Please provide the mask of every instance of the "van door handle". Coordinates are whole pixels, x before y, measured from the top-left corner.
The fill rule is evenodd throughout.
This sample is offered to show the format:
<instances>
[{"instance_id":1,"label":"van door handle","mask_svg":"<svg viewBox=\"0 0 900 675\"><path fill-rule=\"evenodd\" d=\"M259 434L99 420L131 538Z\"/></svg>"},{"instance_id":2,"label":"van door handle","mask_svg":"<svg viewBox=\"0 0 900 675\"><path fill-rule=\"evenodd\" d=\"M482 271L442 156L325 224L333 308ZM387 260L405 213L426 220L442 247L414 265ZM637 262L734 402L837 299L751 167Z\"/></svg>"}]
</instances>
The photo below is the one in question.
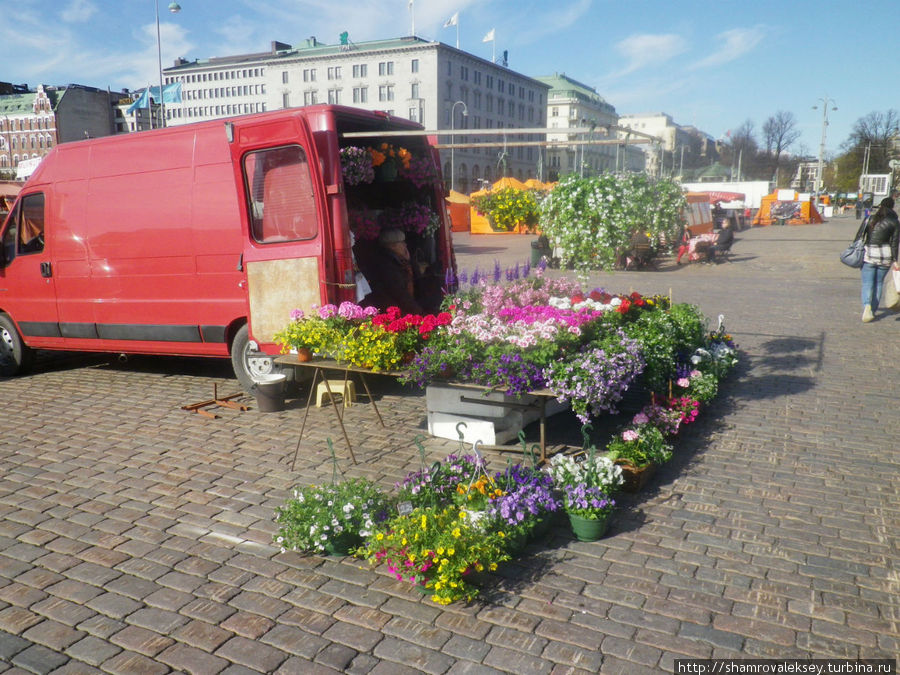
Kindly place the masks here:
<instances>
[{"instance_id":1,"label":"van door handle","mask_svg":"<svg viewBox=\"0 0 900 675\"><path fill-rule=\"evenodd\" d=\"M52 277L52 267L50 262L42 262L40 265L41 273L41 277L48 278Z\"/></svg>"}]
</instances>

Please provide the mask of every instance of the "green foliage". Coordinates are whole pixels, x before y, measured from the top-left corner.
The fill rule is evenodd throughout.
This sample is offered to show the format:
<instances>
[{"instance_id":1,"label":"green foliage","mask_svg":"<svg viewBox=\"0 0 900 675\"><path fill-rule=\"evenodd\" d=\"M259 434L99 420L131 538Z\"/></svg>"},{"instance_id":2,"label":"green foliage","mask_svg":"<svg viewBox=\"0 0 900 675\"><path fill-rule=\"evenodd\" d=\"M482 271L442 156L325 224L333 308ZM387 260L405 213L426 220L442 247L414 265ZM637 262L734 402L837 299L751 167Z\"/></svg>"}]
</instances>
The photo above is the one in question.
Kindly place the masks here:
<instances>
[{"instance_id":1,"label":"green foliage","mask_svg":"<svg viewBox=\"0 0 900 675\"><path fill-rule=\"evenodd\" d=\"M661 464L669 460L672 455L672 448L666 441L662 431L658 427L649 424L641 425L639 429L630 429L614 437L607 446L608 456L612 461L625 461L638 469L652 462Z\"/></svg>"},{"instance_id":2,"label":"green foliage","mask_svg":"<svg viewBox=\"0 0 900 675\"><path fill-rule=\"evenodd\" d=\"M502 231L512 231L518 223L524 225L529 231L537 224L540 213L539 202L534 191L508 187L474 197L472 203L476 210L487 218L494 229Z\"/></svg>"},{"instance_id":3,"label":"green foliage","mask_svg":"<svg viewBox=\"0 0 900 675\"><path fill-rule=\"evenodd\" d=\"M639 231L646 233L654 246L675 242L684 223L683 211L685 201L679 186L672 181L664 180L654 181L643 174L603 175L583 179L573 174L563 178L542 202L540 223L543 232L561 252L561 265L573 265L577 270L612 269L616 264L618 254L629 247L632 235Z\"/></svg>"}]
</instances>

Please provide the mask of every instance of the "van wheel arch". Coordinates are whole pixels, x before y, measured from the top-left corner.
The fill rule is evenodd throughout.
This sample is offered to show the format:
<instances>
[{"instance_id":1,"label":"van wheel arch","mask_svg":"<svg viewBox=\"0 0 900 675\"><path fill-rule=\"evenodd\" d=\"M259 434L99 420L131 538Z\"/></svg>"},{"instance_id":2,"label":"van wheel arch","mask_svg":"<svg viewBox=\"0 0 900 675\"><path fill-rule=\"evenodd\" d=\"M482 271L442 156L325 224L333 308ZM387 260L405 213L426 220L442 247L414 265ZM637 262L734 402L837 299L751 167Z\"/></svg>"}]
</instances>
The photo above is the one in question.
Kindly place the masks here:
<instances>
[{"instance_id":1,"label":"van wheel arch","mask_svg":"<svg viewBox=\"0 0 900 675\"><path fill-rule=\"evenodd\" d=\"M230 352L232 364L235 375L245 392L251 392L254 385L260 375L283 373L287 376L289 382L293 380L294 369L284 367L274 363L274 357L252 349L248 325L244 323L228 329L232 336L230 342Z\"/></svg>"},{"instance_id":2,"label":"van wheel arch","mask_svg":"<svg viewBox=\"0 0 900 675\"><path fill-rule=\"evenodd\" d=\"M34 351L24 343L23 339L11 317L7 313L0 312L0 376L13 376L26 373L31 367L34 355Z\"/></svg>"}]
</instances>

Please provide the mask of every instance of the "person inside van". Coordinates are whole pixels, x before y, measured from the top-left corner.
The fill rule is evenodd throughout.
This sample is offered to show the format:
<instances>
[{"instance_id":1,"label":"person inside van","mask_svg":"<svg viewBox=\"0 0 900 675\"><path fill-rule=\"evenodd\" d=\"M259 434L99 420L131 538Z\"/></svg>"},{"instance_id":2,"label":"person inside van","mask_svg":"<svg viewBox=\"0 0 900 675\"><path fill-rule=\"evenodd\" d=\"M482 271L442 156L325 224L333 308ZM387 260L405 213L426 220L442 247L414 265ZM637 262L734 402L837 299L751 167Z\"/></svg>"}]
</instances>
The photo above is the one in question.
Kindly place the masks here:
<instances>
[{"instance_id":1,"label":"person inside van","mask_svg":"<svg viewBox=\"0 0 900 675\"><path fill-rule=\"evenodd\" d=\"M360 304L364 306L373 306L383 310L395 305L404 313L423 314L423 308L415 298L415 281L413 268L404 232L399 229L383 229L377 240L377 245L370 241L358 241L354 246L354 252L360 272L364 275L372 290L363 299Z\"/></svg>"}]
</instances>

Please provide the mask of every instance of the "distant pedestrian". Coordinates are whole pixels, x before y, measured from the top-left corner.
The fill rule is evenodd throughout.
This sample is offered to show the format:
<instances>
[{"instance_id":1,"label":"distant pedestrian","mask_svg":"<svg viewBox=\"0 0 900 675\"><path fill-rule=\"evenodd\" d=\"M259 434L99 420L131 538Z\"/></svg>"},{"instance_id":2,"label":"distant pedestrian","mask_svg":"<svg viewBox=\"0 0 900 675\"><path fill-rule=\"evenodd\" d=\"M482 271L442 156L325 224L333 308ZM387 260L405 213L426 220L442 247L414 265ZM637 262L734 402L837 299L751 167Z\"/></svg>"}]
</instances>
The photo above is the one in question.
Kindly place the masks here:
<instances>
[{"instance_id":1,"label":"distant pedestrian","mask_svg":"<svg viewBox=\"0 0 900 675\"><path fill-rule=\"evenodd\" d=\"M863 307L862 322L870 322L874 320L882 292L884 280L890 269L898 269L898 244L900 244L900 222L894 208L894 199L884 198L877 211L861 225L856 237L865 236L866 242L863 266L861 272L861 299Z\"/></svg>"},{"instance_id":2,"label":"distant pedestrian","mask_svg":"<svg viewBox=\"0 0 900 675\"><path fill-rule=\"evenodd\" d=\"M856 219L859 221L862 215L862 202L858 198L855 204L855 211Z\"/></svg>"}]
</instances>

